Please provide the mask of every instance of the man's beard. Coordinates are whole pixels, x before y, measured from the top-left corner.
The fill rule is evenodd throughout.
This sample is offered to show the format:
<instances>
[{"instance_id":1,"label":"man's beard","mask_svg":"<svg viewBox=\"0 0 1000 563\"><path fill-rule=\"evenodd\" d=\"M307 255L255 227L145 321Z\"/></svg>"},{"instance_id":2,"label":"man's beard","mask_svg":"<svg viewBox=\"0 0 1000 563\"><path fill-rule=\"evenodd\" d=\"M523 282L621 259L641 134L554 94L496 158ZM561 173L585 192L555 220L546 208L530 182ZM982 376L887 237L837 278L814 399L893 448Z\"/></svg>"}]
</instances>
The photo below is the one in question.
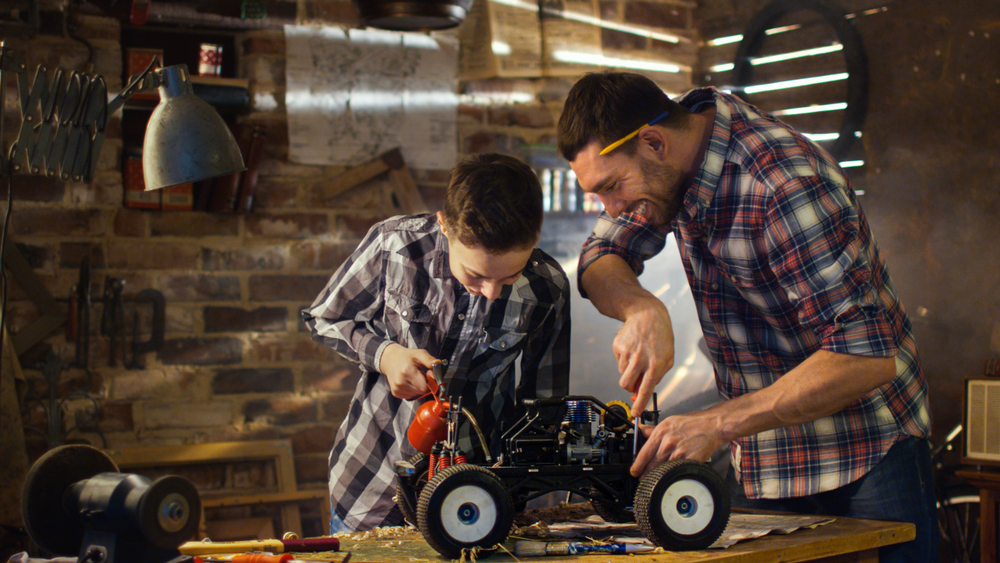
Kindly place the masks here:
<instances>
[{"instance_id":1,"label":"man's beard","mask_svg":"<svg viewBox=\"0 0 1000 563\"><path fill-rule=\"evenodd\" d=\"M682 205L684 195L686 191L685 178L677 168L666 165L657 165L644 159L640 159L640 168L645 183L653 193L663 194L657 199L652 202L665 213L662 219L664 226L669 226L676 217Z\"/></svg>"}]
</instances>

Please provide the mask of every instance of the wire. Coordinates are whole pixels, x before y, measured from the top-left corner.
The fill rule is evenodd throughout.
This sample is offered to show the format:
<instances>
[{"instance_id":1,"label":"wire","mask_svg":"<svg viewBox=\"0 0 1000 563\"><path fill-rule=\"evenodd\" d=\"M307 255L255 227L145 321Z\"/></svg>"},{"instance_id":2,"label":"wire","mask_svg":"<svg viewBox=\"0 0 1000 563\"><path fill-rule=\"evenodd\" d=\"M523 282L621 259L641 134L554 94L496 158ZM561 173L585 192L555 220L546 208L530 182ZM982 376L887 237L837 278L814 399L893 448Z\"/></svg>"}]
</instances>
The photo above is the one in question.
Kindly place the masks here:
<instances>
[{"instance_id":1,"label":"wire","mask_svg":"<svg viewBox=\"0 0 1000 563\"><path fill-rule=\"evenodd\" d=\"M7 192L7 203L2 226L0 226L0 286L0 328L0 378L3 378L3 368L2 353L6 330L6 312L8 281L6 269L5 256L7 237L6 235L12 207L12 190L13 188L10 175L5 173ZM11 353L17 353L13 349Z\"/></svg>"}]
</instances>

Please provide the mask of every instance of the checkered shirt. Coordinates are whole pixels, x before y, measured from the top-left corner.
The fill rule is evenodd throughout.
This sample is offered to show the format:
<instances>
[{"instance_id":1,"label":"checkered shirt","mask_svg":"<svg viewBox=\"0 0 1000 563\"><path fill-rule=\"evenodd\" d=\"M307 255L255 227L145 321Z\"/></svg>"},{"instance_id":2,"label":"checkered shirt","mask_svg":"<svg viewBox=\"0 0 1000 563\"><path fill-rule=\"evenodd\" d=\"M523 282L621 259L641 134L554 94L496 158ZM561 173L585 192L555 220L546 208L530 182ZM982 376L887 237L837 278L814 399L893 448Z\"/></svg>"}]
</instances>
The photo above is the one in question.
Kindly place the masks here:
<instances>
[{"instance_id":1,"label":"checkered shirt","mask_svg":"<svg viewBox=\"0 0 1000 563\"><path fill-rule=\"evenodd\" d=\"M637 216L622 214L617 221L602 213L581 254L579 274L602 254L622 255L639 274L645 260L663 250L667 235L673 231L692 291L721 395L731 398L762 389L820 349L846 354L896 358L897 375L893 380L835 414L801 425L770 430L732 442L733 463L748 498L783 498L809 495L842 487L866 474L896 441L908 435L927 436L931 430L926 387L910 323L897 296L866 219L844 172L828 153L791 128L733 96L709 88L690 91L677 101L696 112L712 103L718 111L705 159L684 199L682 209L669 227L654 228Z\"/></svg>"},{"instance_id":2,"label":"checkered shirt","mask_svg":"<svg viewBox=\"0 0 1000 563\"><path fill-rule=\"evenodd\" d=\"M500 432L516 421L515 408L523 398L560 396L568 394L570 327L568 279L558 263L536 247L518 281L505 287L496 301L469 294L450 272L447 243L433 214L393 218L374 226L348 260L338 270L312 305L301 312L314 340L329 346L361 367L362 373L346 417L337 433L329 459L330 477L329 487L334 510L348 528L358 531L401 522L401 514L392 499L395 492L395 461L411 458L416 452L405 437L419 402L393 398L386 378L377 370L384 347L394 342L412 349L423 349L446 362L447 395L472 412L491 445L493 456L498 454ZM469 424L461 425L459 443L469 455L481 455L479 440L471 441Z\"/></svg>"}]
</instances>

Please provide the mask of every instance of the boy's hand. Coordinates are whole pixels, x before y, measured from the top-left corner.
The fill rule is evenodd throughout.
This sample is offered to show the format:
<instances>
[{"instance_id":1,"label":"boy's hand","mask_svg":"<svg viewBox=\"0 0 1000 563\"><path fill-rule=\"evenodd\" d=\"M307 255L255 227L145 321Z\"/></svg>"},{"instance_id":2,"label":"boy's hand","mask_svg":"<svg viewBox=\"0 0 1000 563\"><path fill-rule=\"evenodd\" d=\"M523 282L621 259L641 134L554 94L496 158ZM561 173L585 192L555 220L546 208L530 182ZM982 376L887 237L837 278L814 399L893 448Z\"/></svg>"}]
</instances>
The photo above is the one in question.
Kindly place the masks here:
<instances>
[{"instance_id":1,"label":"boy's hand","mask_svg":"<svg viewBox=\"0 0 1000 563\"><path fill-rule=\"evenodd\" d=\"M411 400L423 396L429 392L427 381L427 373L436 359L423 349L410 349L395 343L393 343L386 347L382 354L379 369L385 375L390 386L391 394L397 398Z\"/></svg>"}]
</instances>

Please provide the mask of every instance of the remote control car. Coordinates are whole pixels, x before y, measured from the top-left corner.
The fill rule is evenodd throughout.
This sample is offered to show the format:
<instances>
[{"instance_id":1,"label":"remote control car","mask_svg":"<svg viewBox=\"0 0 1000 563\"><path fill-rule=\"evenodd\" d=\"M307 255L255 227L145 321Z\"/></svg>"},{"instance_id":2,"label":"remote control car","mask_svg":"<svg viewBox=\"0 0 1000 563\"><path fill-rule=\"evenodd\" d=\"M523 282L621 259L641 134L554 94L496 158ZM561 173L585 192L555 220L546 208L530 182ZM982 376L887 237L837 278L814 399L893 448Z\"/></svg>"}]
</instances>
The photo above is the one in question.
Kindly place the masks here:
<instances>
[{"instance_id":1,"label":"remote control car","mask_svg":"<svg viewBox=\"0 0 1000 563\"><path fill-rule=\"evenodd\" d=\"M524 400L525 416L503 434L499 461L490 459L485 438L468 410L437 399L448 428L443 439L435 441L429 455L421 451L408 461L397 463L397 503L407 520L415 524L429 544L442 555L455 559L467 548L491 549L507 540L516 511L522 510L528 501L554 491L566 491L589 499L598 515L611 522L636 522L644 535L656 545L672 551L702 549L712 544L722 533L730 518L730 498L721 476L705 463L688 460L674 460L663 463L640 479L631 476L629 470L641 440L626 403L615 401L605 404L590 396L568 396L561 398ZM472 464L456 447L459 416L467 417L485 452L486 464ZM655 409L642 415L643 422L655 424L659 419Z\"/></svg>"}]
</instances>

